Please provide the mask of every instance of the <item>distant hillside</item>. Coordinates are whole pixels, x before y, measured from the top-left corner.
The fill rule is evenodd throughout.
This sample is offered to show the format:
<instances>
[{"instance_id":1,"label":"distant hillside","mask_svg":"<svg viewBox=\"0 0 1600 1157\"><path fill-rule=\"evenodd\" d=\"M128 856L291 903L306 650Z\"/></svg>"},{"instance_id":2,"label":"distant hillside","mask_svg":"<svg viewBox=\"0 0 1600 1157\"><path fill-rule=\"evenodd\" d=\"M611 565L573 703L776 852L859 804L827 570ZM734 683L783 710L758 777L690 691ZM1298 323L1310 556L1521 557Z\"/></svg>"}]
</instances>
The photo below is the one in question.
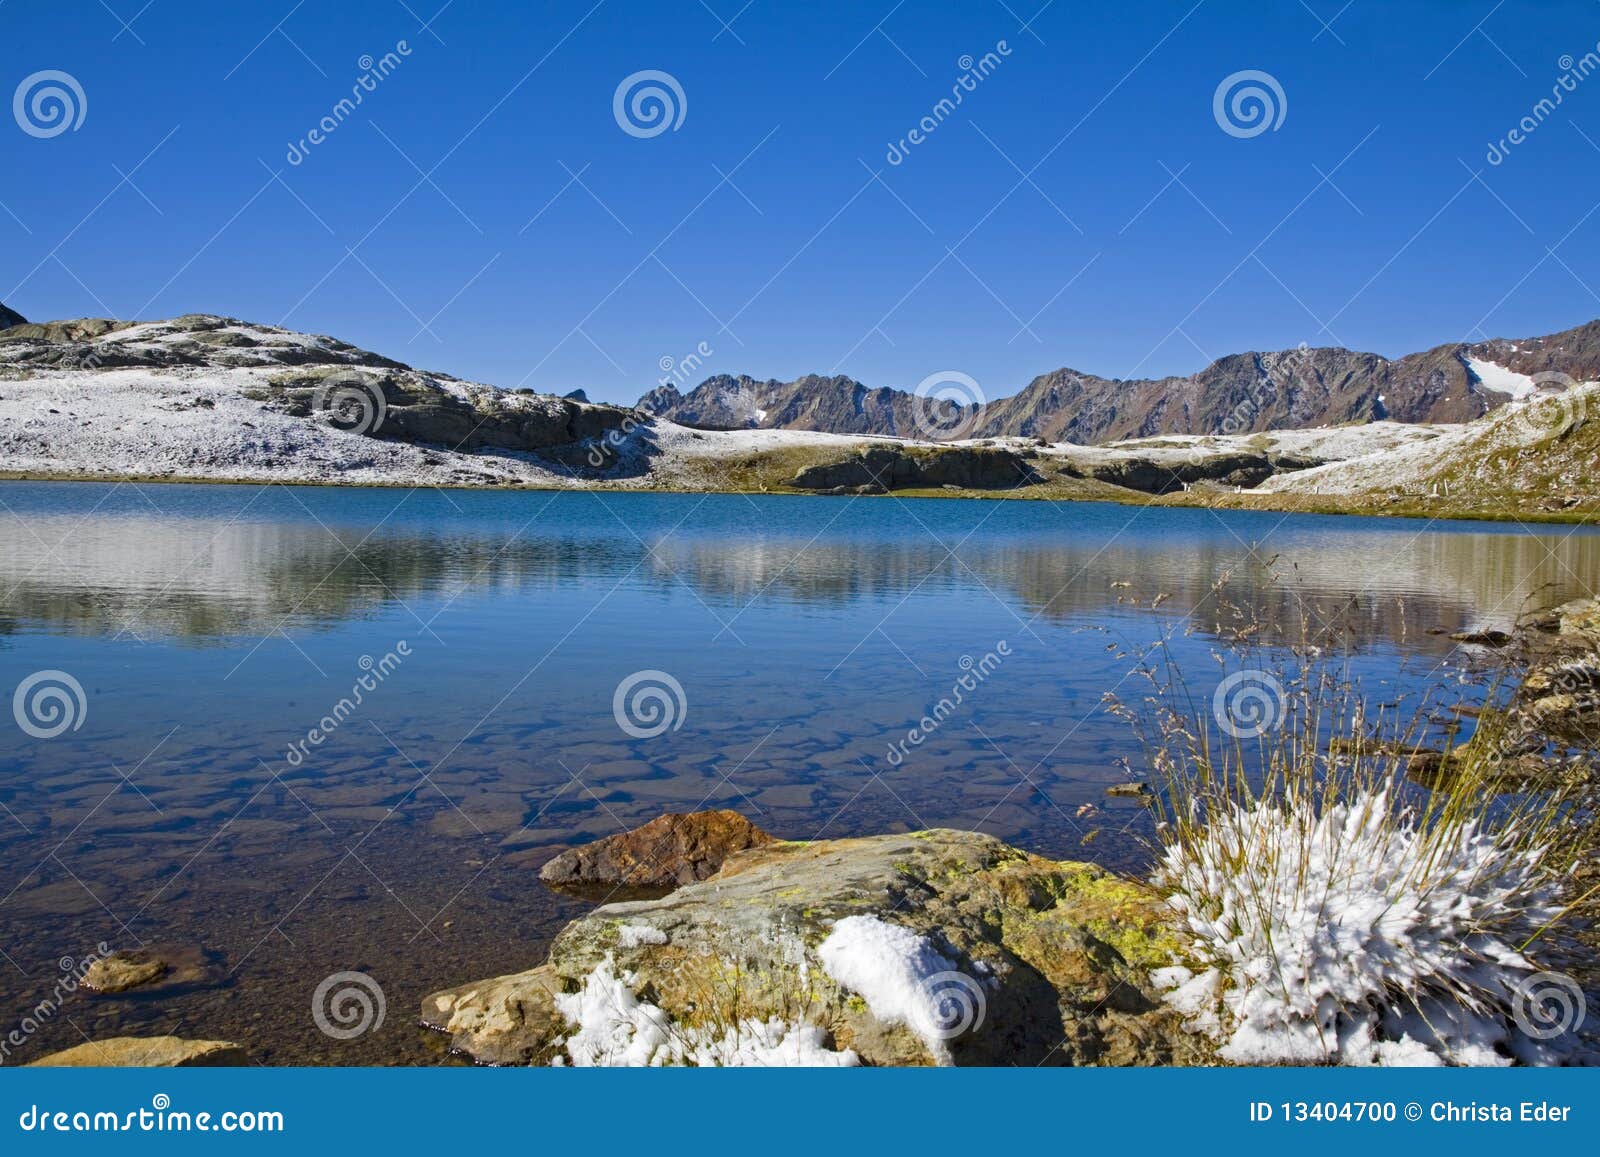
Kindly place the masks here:
<instances>
[{"instance_id":1,"label":"distant hillside","mask_svg":"<svg viewBox=\"0 0 1600 1157\"><path fill-rule=\"evenodd\" d=\"M1191 376L1117 381L1063 369L1038 377L1016 395L991 401L968 414L959 431L966 436L1037 436L1053 441L1095 443L1172 434L1221 434L1322 426L1383 418L1412 423L1467 422L1532 389L1532 376L1553 371L1579 382L1600 379L1600 319L1548 337L1450 344L1395 359L1335 347L1232 354ZM788 383L725 375L712 378L685 394L667 385L644 396L639 408L686 425L710 428L772 428L907 437L923 436L916 423L917 400L907 391L868 387L847 377L808 376Z\"/></svg>"},{"instance_id":2,"label":"distant hillside","mask_svg":"<svg viewBox=\"0 0 1600 1157\"><path fill-rule=\"evenodd\" d=\"M19 325L26 324L26 320L22 315L0 303L0 330Z\"/></svg>"}]
</instances>

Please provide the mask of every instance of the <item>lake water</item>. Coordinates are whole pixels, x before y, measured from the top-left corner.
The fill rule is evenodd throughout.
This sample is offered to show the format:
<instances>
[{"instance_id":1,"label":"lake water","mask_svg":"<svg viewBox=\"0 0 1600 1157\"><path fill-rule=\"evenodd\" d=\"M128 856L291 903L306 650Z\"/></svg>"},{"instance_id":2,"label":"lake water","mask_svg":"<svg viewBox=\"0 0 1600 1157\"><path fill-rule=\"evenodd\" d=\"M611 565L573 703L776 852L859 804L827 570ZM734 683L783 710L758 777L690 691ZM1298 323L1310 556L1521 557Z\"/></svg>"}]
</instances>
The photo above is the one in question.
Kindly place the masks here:
<instances>
[{"instance_id":1,"label":"lake water","mask_svg":"<svg viewBox=\"0 0 1600 1157\"><path fill-rule=\"evenodd\" d=\"M60 961L110 947L177 946L196 960L195 979L136 996L75 995L7 1063L91 1037L167 1033L239 1041L264 1063L415 1063L442 1060L441 1044L414 1026L424 994L539 963L550 938L581 906L536 879L538 865L567 845L631 827L668 810L732 807L783 838L835 837L933 826L976 828L1048 855L1137 867L1144 857L1150 817L1137 801L1106 797L1139 756L1130 730L1102 709L1104 692L1141 693L1127 649L1172 633L1171 650L1200 695L1216 680L1217 628L1256 615L1280 632L1309 624L1361 677L1398 694L1449 688L1453 645L1436 631L1509 623L1519 612L1588 593L1600 573L1600 535L1554 529L1038 502L0 483L0 692L59 671L77 728L0 714L0 1016L20 1017L61 977ZM347 1043L319 1032L310 1012L320 979L365 971L383 986L387 1017L379 1030ZM964 674L971 688L921 742L906 736Z\"/></svg>"}]
</instances>

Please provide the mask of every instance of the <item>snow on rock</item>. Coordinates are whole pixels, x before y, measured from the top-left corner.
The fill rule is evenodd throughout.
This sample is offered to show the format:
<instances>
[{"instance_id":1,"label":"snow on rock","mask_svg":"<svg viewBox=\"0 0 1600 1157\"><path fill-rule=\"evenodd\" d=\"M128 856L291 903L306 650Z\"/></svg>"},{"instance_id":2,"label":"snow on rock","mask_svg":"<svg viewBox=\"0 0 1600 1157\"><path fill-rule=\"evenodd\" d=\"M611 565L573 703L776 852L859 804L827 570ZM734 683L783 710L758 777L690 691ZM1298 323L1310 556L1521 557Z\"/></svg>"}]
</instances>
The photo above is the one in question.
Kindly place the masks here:
<instances>
[{"instance_id":1,"label":"snow on rock","mask_svg":"<svg viewBox=\"0 0 1600 1157\"><path fill-rule=\"evenodd\" d=\"M1215 813L1200 838L1174 843L1155 877L1188 925L1200 971L1171 967L1155 977L1190 1027L1217 1040L1222 1059L1241 1064L1430 1064L1505 1065L1517 1060L1551 1063L1560 1051L1517 1030L1514 1016L1536 966L1515 947L1556 912L1553 890L1542 874L1538 853L1519 850L1503 837L1463 821L1426 833L1384 793L1361 793L1347 802L1318 809L1305 800Z\"/></svg>"},{"instance_id":2,"label":"snow on rock","mask_svg":"<svg viewBox=\"0 0 1600 1157\"><path fill-rule=\"evenodd\" d=\"M1486 389L1520 399L1533 394L1537 389L1537 385L1531 377L1515 372L1483 359L1468 357L1466 361L1469 368L1480 384Z\"/></svg>"},{"instance_id":3,"label":"snow on rock","mask_svg":"<svg viewBox=\"0 0 1600 1157\"><path fill-rule=\"evenodd\" d=\"M645 945L663 945L668 943L668 936L664 931L647 924L621 925L618 930L618 945L622 948L633 948Z\"/></svg>"},{"instance_id":4,"label":"snow on rock","mask_svg":"<svg viewBox=\"0 0 1600 1157\"><path fill-rule=\"evenodd\" d=\"M617 974L609 953L575 993L556 995L555 1007L574 1030L565 1040L566 1061L577 1067L693 1066L698 1067L847 1067L859 1064L859 1056L851 1050L834 1051L826 1047L824 1030L810 1024L751 1019L717 1029L675 1025L665 1011L635 995L628 973Z\"/></svg>"},{"instance_id":5,"label":"snow on rock","mask_svg":"<svg viewBox=\"0 0 1600 1157\"><path fill-rule=\"evenodd\" d=\"M952 1064L947 1041L982 1023L984 998L982 986L965 974L927 937L872 915L846 917L836 922L830 935L816 949L827 975L843 987L862 996L873 1016L884 1025L906 1025L920 1038L935 1061L941 1065Z\"/></svg>"}]
</instances>

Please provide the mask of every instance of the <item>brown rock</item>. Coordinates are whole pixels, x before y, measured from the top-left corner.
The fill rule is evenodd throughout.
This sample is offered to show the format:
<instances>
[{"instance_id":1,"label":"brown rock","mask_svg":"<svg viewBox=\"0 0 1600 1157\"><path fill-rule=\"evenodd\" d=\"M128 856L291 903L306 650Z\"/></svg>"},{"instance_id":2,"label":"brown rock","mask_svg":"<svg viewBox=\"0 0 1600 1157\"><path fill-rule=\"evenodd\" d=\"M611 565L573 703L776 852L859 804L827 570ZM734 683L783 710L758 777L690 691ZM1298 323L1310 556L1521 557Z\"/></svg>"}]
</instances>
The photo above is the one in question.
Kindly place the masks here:
<instances>
[{"instance_id":1,"label":"brown rock","mask_svg":"<svg viewBox=\"0 0 1600 1157\"><path fill-rule=\"evenodd\" d=\"M564 852L544 865L539 877L548 884L562 886L614 885L627 888L666 889L706 879L715 873L731 853L772 843L774 838L731 809L690 813L667 813L638 828Z\"/></svg>"},{"instance_id":2,"label":"brown rock","mask_svg":"<svg viewBox=\"0 0 1600 1157\"><path fill-rule=\"evenodd\" d=\"M153 1037L122 1037L86 1042L63 1051L51 1054L31 1063L30 1067L165 1067L242 1066L249 1063L243 1048L232 1042L184 1039L172 1036Z\"/></svg>"}]
</instances>

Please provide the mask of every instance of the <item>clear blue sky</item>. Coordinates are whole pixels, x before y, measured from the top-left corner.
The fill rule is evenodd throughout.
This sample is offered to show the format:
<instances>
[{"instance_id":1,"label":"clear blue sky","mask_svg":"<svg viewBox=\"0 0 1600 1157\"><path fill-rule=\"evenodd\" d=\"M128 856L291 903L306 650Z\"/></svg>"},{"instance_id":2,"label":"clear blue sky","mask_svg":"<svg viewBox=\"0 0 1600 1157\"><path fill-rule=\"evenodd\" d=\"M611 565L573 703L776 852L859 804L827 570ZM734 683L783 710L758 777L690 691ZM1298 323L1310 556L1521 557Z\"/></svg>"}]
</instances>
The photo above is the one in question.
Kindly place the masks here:
<instances>
[{"instance_id":1,"label":"clear blue sky","mask_svg":"<svg viewBox=\"0 0 1600 1157\"><path fill-rule=\"evenodd\" d=\"M1484 157L1600 38L1599 3L1140 2L778 3L774 0L506 3L430 0L233 4L160 0L9 0L0 11L1 96L41 69L68 72L88 104L78 128L41 138L0 116L0 295L29 318L214 312L336 335L420 366L495 383L632 401L659 378L658 362L709 346L702 370L779 377L830 371L907 389L936 370L969 373L995 398L1060 365L1115 377L1186 373L1236 349L1338 344L1396 354L1460 338L1552 332L1600 315L1600 73L1578 83L1497 166ZM1213 117L1213 96L1222 78L1247 68L1271 73L1286 96L1282 124L1253 137L1230 136ZM671 74L686 95L682 125L650 138L623 132L612 110L622 78L647 68ZM365 63L403 42L410 53L296 166L285 156L355 85ZM1010 52L898 166L885 154L1000 40Z\"/></svg>"}]
</instances>

